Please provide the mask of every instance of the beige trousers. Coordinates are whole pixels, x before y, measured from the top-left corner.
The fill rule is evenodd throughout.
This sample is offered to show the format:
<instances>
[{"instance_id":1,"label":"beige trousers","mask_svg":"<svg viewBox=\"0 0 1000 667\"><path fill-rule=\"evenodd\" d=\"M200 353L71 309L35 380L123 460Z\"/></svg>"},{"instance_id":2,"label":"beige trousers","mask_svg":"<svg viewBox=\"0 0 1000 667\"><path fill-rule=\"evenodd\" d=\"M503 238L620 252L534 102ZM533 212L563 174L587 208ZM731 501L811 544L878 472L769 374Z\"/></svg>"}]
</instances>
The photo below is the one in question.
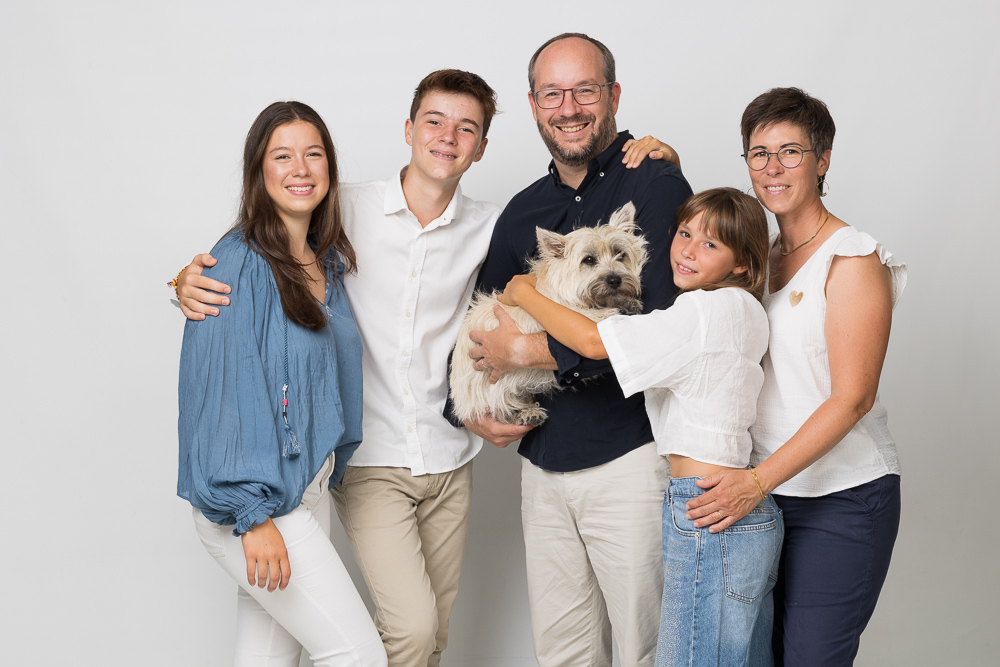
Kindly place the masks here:
<instances>
[{"instance_id":1,"label":"beige trousers","mask_svg":"<svg viewBox=\"0 0 1000 667\"><path fill-rule=\"evenodd\" d=\"M467 538L472 488L472 466L470 462L455 471L414 477L407 468L371 467L348 467L343 480L332 491L338 513L376 607L376 626L384 643L390 667L437 667L447 643L449 616L457 594Z\"/></svg>"},{"instance_id":2,"label":"beige trousers","mask_svg":"<svg viewBox=\"0 0 1000 667\"><path fill-rule=\"evenodd\" d=\"M662 541L662 510L664 493L669 481L669 463L657 453L655 443L650 443L601 466L563 474L546 471L524 459L522 463L522 519L526 551L528 588L534 648L539 667L609 667L612 663L611 634L613 629L623 667L653 666L655 660L663 582Z\"/></svg>"}]
</instances>

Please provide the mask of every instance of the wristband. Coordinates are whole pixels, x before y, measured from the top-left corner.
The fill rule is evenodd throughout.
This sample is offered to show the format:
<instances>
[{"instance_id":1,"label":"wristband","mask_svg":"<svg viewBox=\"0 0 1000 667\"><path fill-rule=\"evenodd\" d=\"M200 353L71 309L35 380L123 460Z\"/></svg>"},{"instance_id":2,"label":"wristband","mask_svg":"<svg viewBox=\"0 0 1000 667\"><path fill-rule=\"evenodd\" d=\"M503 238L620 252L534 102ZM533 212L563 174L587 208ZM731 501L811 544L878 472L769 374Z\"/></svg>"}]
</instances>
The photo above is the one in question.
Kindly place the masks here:
<instances>
[{"instance_id":1,"label":"wristband","mask_svg":"<svg viewBox=\"0 0 1000 667\"><path fill-rule=\"evenodd\" d=\"M173 288L175 296L179 298L178 287L178 280L180 276L188 267L187 265L180 270L175 278L167 282L167 286Z\"/></svg>"}]
</instances>

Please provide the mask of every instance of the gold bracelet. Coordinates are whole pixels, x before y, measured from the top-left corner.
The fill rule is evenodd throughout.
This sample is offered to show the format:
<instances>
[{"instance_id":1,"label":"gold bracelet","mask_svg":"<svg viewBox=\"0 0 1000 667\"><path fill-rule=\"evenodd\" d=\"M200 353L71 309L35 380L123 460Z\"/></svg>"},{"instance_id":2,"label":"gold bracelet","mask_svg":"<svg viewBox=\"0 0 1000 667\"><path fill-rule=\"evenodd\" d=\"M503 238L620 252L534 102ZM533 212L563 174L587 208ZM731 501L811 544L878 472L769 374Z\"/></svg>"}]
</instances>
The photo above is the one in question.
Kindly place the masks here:
<instances>
[{"instance_id":1,"label":"gold bracelet","mask_svg":"<svg viewBox=\"0 0 1000 667\"><path fill-rule=\"evenodd\" d=\"M763 491L754 467L750 467L749 469L754 479L757 486L759 492L762 498L762 501L766 501L767 497Z\"/></svg>"},{"instance_id":2,"label":"gold bracelet","mask_svg":"<svg viewBox=\"0 0 1000 667\"><path fill-rule=\"evenodd\" d=\"M178 287L178 280L180 276L188 267L187 265L182 268L174 279L167 282L167 286L173 288L175 296L179 298Z\"/></svg>"}]
</instances>

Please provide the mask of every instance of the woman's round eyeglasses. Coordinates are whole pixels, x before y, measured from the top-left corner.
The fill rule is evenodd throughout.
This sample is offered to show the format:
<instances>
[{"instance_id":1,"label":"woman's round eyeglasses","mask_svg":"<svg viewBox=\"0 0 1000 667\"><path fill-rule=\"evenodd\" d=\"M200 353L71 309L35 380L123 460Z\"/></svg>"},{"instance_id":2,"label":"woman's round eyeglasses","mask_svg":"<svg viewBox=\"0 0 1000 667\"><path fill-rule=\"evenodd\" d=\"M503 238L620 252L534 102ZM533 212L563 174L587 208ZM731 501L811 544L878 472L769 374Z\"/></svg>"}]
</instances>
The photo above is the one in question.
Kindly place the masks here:
<instances>
[{"instance_id":1,"label":"woman's round eyeglasses","mask_svg":"<svg viewBox=\"0 0 1000 667\"><path fill-rule=\"evenodd\" d=\"M786 146L775 152L768 152L762 149L755 149L741 155L745 160L749 168L756 171L762 170L766 168L772 155L777 157L780 164L786 168L791 169L796 167L801 163L805 153L816 151L813 149L804 149L792 146Z\"/></svg>"}]
</instances>

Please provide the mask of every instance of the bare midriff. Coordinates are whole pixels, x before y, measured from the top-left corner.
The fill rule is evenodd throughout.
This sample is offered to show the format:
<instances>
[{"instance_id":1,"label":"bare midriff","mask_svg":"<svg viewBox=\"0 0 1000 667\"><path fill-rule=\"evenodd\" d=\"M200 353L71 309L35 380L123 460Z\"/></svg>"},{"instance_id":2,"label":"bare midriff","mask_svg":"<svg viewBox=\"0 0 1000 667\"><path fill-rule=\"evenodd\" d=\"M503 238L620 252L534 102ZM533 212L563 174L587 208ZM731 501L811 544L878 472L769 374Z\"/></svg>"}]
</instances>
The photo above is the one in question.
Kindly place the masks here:
<instances>
[{"instance_id":1,"label":"bare midriff","mask_svg":"<svg viewBox=\"0 0 1000 667\"><path fill-rule=\"evenodd\" d=\"M737 469L729 467L706 463L681 455L671 454L669 456L671 476L675 478L688 477L705 477L723 471Z\"/></svg>"}]
</instances>

